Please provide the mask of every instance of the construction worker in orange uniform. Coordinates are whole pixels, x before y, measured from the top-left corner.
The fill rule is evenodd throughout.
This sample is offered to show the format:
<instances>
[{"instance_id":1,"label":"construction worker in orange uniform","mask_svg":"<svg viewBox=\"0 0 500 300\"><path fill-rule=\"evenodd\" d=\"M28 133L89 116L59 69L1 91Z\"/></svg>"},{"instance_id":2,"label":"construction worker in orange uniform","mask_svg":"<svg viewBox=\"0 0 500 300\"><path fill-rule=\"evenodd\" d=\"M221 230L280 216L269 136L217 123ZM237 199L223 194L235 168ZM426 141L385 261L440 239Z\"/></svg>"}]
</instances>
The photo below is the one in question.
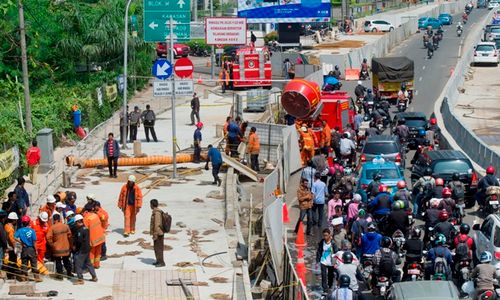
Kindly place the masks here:
<instances>
[{"instance_id":1,"label":"construction worker in orange uniform","mask_svg":"<svg viewBox=\"0 0 500 300\"><path fill-rule=\"evenodd\" d=\"M331 129L326 121L323 120L322 122L323 128L321 132L320 147L321 151L325 154L327 155L329 151L328 151L331 145Z\"/></svg>"},{"instance_id":2,"label":"construction worker in orange uniform","mask_svg":"<svg viewBox=\"0 0 500 300\"><path fill-rule=\"evenodd\" d=\"M19 218L15 211L8 214L7 220L4 226L5 231L7 236L7 253L8 261L4 268L7 273L7 279L15 279L17 274L19 273L19 269L17 265L18 256L16 254L16 246L17 242L14 236Z\"/></svg>"},{"instance_id":3,"label":"construction worker in orange uniform","mask_svg":"<svg viewBox=\"0 0 500 300\"><path fill-rule=\"evenodd\" d=\"M32 222L31 227L36 233L36 240L35 247L37 255L37 260L43 264L46 252L47 252L47 247L46 238L49 227L48 223L49 221L49 216L46 211L42 211L39 215L37 219Z\"/></svg>"},{"instance_id":4,"label":"construction worker in orange uniform","mask_svg":"<svg viewBox=\"0 0 500 300\"><path fill-rule=\"evenodd\" d=\"M303 126L302 128L301 126L301 136L300 140L301 150L301 157L303 165L307 164L308 161L311 160L314 155L315 143L316 138L312 132L312 131L307 128L308 127Z\"/></svg>"},{"instance_id":5,"label":"construction worker in orange uniform","mask_svg":"<svg viewBox=\"0 0 500 300\"><path fill-rule=\"evenodd\" d=\"M247 153L251 154L250 155L251 167L254 171L259 171L259 163L258 158L260 150L260 142L259 137L256 132L256 127L251 127L250 132L248 138Z\"/></svg>"},{"instance_id":6,"label":"construction worker in orange uniform","mask_svg":"<svg viewBox=\"0 0 500 300\"><path fill-rule=\"evenodd\" d=\"M48 215L48 220L47 222L49 226L52 224L52 216L55 210L56 206L56 199L53 195L49 195L46 200L46 205L40 208L39 213L46 212Z\"/></svg>"},{"instance_id":7,"label":"construction worker in orange uniform","mask_svg":"<svg viewBox=\"0 0 500 300\"><path fill-rule=\"evenodd\" d=\"M95 205L92 205L91 210L85 210L83 217L83 221L84 225L88 228L89 232L89 236L90 246L91 247L89 256L90 262L97 270L100 266L100 262L102 250L102 245L105 241L104 229L101 224L101 221L96 211Z\"/></svg>"},{"instance_id":8,"label":"construction worker in orange uniform","mask_svg":"<svg viewBox=\"0 0 500 300\"><path fill-rule=\"evenodd\" d=\"M95 206L97 215L98 215L101 222L101 226L102 226L104 230L104 234L106 235L106 231L109 226L109 215L106 210L103 209L99 201L95 201ZM107 250L106 243L105 241L102 245L101 260L102 261L107 259Z\"/></svg>"},{"instance_id":9,"label":"construction worker in orange uniform","mask_svg":"<svg viewBox=\"0 0 500 300\"><path fill-rule=\"evenodd\" d=\"M124 215L124 237L127 237L131 234L135 234L136 215L140 210L142 206L142 192L139 187L135 182L137 178L133 175L130 175L127 182L121 189L118 201L118 207L123 211Z\"/></svg>"}]
</instances>

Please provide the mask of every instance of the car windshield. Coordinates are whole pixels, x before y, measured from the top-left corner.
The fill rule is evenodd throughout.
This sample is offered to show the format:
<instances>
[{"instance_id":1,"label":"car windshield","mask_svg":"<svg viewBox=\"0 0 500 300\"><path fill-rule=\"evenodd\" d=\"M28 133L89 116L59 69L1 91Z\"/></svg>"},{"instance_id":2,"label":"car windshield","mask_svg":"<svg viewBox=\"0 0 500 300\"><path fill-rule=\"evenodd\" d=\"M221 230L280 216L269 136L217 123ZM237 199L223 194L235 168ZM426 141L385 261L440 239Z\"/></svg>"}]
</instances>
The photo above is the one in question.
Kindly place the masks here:
<instances>
[{"instance_id":1,"label":"car windshield","mask_svg":"<svg viewBox=\"0 0 500 300\"><path fill-rule=\"evenodd\" d=\"M491 28L490 32L493 33L500 33L500 27L495 27Z\"/></svg>"},{"instance_id":2,"label":"car windshield","mask_svg":"<svg viewBox=\"0 0 500 300\"><path fill-rule=\"evenodd\" d=\"M420 22L425 21L429 18L427 18L423 17L425 18L421 18L417 21L422 21Z\"/></svg>"},{"instance_id":3,"label":"car windshield","mask_svg":"<svg viewBox=\"0 0 500 300\"><path fill-rule=\"evenodd\" d=\"M493 52L495 49L496 48L492 45L479 45L476 47L476 51L487 52Z\"/></svg>"},{"instance_id":4,"label":"car windshield","mask_svg":"<svg viewBox=\"0 0 500 300\"><path fill-rule=\"evenodd\" d=\"M496 47L499 48L500 48L500 39L495 39Z\"/></svg>"},{"instance_id":5,"label":"car windshield","mask_svg":"<svg viewBox=\"0 0 500 300\"><path fill-rule=\"evenodd\" d=\"M446 161L439 161L435 164L434 169L434 173L439 174L452 174L456 172L461 173L468 173L471 168L468 163L462 160L448 160Z\"/></svg>"},{"instance_id":6,"label":"car windshield","mask_svg":"<svg viewBox=\"0 0 500 300\"><path fill-rule=\"evenodd\" d=\"M373 179L374 174L378 174L382 175L382 179L385 180L393 180L400 179L400 175L397 169L370 169L365 171L365 178L369 179Z\"/></svg>"},{"instance_id":7,"label":"car windshield","mask_svg":"<svg viewBox=\"0 0 500 300\"><path fill-rule=\"evenodd\" d=\"M398 148L396 144L391 142L392 143L372 142L367 142L364 148L364 153L369 154L383 154L396 153L398 152Z\"/></svg>"},{"instance_id":8,"label":"car windshield","mask_svg":"<svg viewBox=\"0 0 500 300\"><path fill-rule=\"evenodd\" d=\"M500 247L500 227L496 227L495 229L494 238L494 246L496 247Z\"/></svg>"},{"instance_id":9,"label":"car windshield","mask_svg":"<svg viewBox=\"0 0 500 300\"><path fill-rule=\"evenodd\" d=\"M406 125L409 127L423 127L425 126L427 122L425 118L405 118L406 120Z\"/></svg>"}]
</instances>

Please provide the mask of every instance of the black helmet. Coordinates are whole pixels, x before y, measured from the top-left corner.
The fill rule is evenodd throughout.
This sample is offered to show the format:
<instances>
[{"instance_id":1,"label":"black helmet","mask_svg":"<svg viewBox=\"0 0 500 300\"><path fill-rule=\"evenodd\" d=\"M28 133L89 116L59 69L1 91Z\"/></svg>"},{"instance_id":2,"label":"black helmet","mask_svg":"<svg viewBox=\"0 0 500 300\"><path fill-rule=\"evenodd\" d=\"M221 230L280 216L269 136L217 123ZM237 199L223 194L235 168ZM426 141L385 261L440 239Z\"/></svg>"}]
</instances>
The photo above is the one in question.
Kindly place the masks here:
<instances>
[{"instance_id":1,"label":"black helmet","mask_svg":"<svg viewBox=\"0 0 500 300\"><path fill-rule=\"evenodd\" d=\"M425 169L424 174L424 175L431 176L433 172L433 170L429 167Z\"/></svg>"},{"instance_id":2,"label":"black helmet","mask_svg":"<svg viewBox=\"0 0 500 300\"><path fill-rule=\"evenodd\" d=\"M343 263L348 264L352 263L353 259L353 254L349 251L344 251L344 254L343 252L342 257Z\"/></svg>"},{"instance_id":3,"label":"black helmet","mask_svg":"<svg viewBox=\"0 0 500 300\"><path fill-rule=\"evenodd\" d=\"M374 128L376 127L376 123L374 121L370 121L369 126L369 127Z\"/></svg>"},{"instance_id":4,"label":"black helmet","mask_svg":"<svg viewBox=\"0 0 500 300\"><path fill-rule=\"evenodd\" d=\"M404 90L406 89L406 83L402 82L404 83L401 83L401 89Z\"/></svg>"},{"instance_id":5,"label":"black helmet","mask_svg":"<svg viewBox=\"0 0 500 300\"><path fill-rule=\"evenodd\" d=\"M460 176L459 173L455 172L454 174L453 172L452 179L453 180L456 181L454 180L459 180Z\"/></svg>"},{"instance_id":6,"label":"black helmet","mask_svg":"<svg viewBox=\"0 0 500 300\"><path fill-rule=\"evenodd\" d=\"M381 180L382 179L382 175L379 173L375 173L373 176L373 180Z\"/></svg>"},{"instance_id":7,"label":"black helmet","mask_svg":"<svg viewBox=\"0 0 500 300\"><path fill-rule=\"evenodd\" d=\"M388 248L390 247L392 243L392 239L390 237L386 236L384 236L381 241L381 246L384 248Z\"/></svg>"},{"instance_id":8,"label":"black helmet","mask_svg":"<svg viewBox=\"0 0 500 300\"><path fill-rule=\"evenodd\" d=\"M337 64L335 67L335 70L339 70L339 68Z\"/></svg>"},{"instance_id":9,"label":"black helmet","mask_svg":"<svg viewBox=\"0 0 500 300\"><path fill-rule=\"evenodd\" d=\"M406 122L405 118L402 118L398 120L398 124L405 124Z\"/></svg>"},{"instance_id":10,"label":"black helmet","mask_svg":"<svg viewBox=\"0 0 500 300\"><path fill-rule=\"evenodd\" d=\"M339 286L342 288L348 288L350 285L350 277L347 275L344 274L340 276L339 281Z\"/></svg>"},{"instance_id":11,"label":"black helmet","mask_svg":"<svg viewBox=\"0 0 500 300\"><path fill-rule=\"evenodd\" d=\"M372 93L372 90L371 89L367 89L367 93L370 94Z\"/></svg>"},{"instance_id":12,"label":"black helmet","mask_svg":"<svg viewBox=\"0 0 500 300\"><path fill-rule=\"evenodd\" d=\"M373 222L369 222L371 223L368 223L367 227L367 231L370 232L375 232L377 229L377 227L375 223Z\"/></svg>"},{"instance_id":13,"label":"black helmet","mask_svg":"<svg viewBox=\"0 0 500 300\"><path fill-rule=\"evenodd\" d=\"M363 63L366 63L367 61L367 59L365 58L363 58Z\"/></svg>"},{"instance_id":14,"label":"black helmet","mask_svg":"<svg viewBox=\"0 0 500 300\"><path fill-rule=\"evenodd\" d=\"M463 222L460 226L460 230L459 228L461 234L468 234L470 231L470 226L468 224L464 223Z\"/></svg>"},{"instance_id":15,"label":"black helmet","mask_svg":"<svg viewBox=\"0 0 500 300\"><path fill-rule=\"evenodd\" d=\"M421 229L417 227L415 227L412 231L411 233L412 237L419 239L421 236Z\"/></svg>"},{"instance_id":16,"label":"black helmet","mask_svg":"<svg viewBox=\"0 0 500 300\"><path fill-rule=\"evenodd\" d=\"M431 144L430 140L426 139L424 141L424 145L426 146L430 146Z\"/></svg>"}]
</instances>

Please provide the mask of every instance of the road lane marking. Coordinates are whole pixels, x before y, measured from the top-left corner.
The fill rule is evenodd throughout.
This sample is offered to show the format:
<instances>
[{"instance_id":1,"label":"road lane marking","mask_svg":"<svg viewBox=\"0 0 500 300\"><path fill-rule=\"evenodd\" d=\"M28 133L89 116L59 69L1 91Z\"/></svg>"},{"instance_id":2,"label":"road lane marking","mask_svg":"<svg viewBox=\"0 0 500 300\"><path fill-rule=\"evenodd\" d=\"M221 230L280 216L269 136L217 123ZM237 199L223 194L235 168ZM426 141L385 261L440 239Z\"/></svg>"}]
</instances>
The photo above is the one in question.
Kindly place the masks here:
<instances>
[{"instance_id":1,"label":"road lane marking","mask_svg":"<svg viewBox=\"0 0 500 300\"><path fill-rule=\"evenodd\" d=\"M426 66L423 66L422 69L425 70Z\"/></svg>"},{"instance_id":2,"label":"road lane marking","mask_svg":"<svg viewBox=\"0 0 500 300\"><path fill-rule=\"evenodd\" d=\"M419 77L419 81L422 81L422 77Z\"/></svg>"},{"instance_id":3,"label":"road lane marking","mask_svg":"<svg viewBox=\"0 0 500 300\"><path fill-rule=\"evenodd\" d=\"M415 96L419 95L418 94L418 90L415 91Z\"/></svg>"}]
</instances>

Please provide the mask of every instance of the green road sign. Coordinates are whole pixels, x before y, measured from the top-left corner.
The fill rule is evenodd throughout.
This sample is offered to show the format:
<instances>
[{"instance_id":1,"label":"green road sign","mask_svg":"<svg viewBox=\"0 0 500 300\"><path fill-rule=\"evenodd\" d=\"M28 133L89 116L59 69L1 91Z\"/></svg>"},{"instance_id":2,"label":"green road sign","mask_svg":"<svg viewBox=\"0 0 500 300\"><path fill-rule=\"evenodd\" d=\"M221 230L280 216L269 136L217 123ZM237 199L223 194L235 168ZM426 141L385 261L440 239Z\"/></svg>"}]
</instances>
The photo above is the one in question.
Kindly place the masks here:
<instances>
[{"instance_id":1,"label":"green road sign","mask_svg":"<svg viewBox=\"0 0 500 300\"><path fill-rule=\"evenodd\" d=\"M170 29L169 25L170 21L170 17L172 17L174 25L173 31L174 41L185 41L190 39L190 23L191 17L190 4L190 0L144 0L144 22L143 26L144 30L144 40L147 42L166 42L170 34Z\"/></svg>"}]
</instances>

